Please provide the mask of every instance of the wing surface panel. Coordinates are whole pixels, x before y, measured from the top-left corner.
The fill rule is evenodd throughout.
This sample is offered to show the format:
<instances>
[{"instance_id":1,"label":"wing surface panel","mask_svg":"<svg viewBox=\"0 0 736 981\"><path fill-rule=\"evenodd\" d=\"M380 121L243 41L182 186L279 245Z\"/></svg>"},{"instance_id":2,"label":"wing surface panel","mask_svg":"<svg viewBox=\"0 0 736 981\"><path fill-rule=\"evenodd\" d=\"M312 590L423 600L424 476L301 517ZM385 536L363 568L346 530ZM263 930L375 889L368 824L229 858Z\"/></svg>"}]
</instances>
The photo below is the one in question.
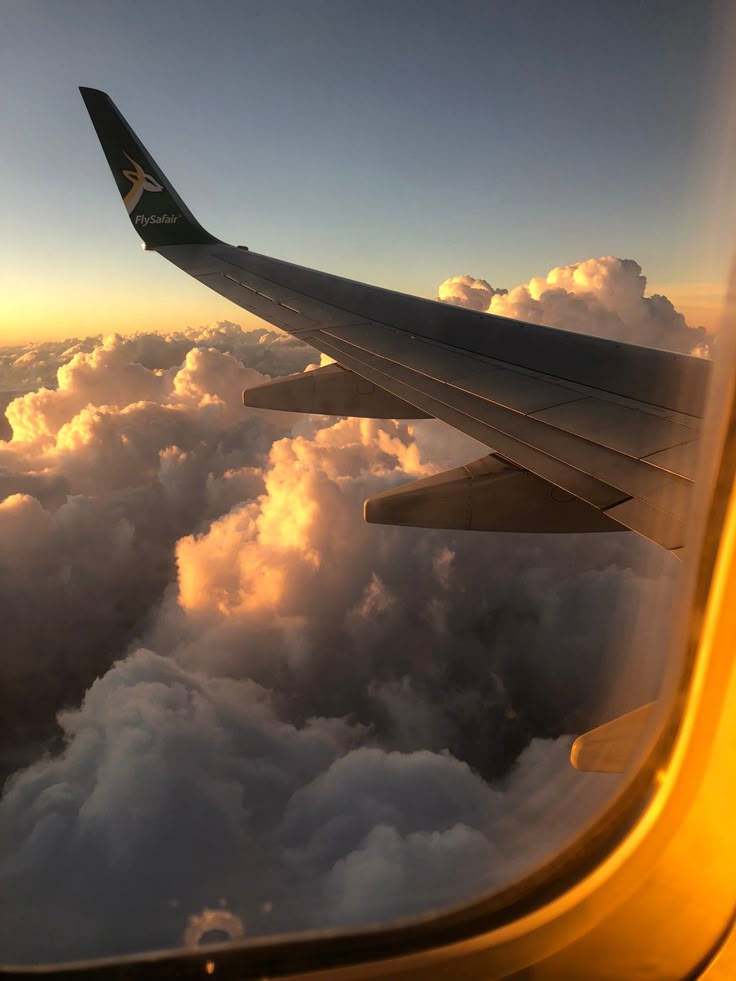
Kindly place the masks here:
<instances>
[{"instance_id":1,"label":"wing surface panel","mask_svg":"<svg viewBox=\"0 0 736 981\"><path fill-rule=\"evenodd\" d=\"M539 437L540 431L525 433L526 439L520 438L518 431L513 435L476 418L477 411L474 405L470 415L467 404L461 408L451 388L425 378L417 389L409 384L410 370L401 368L391 376L382 372L375 362L356 358L343 347L328 343L321 332L314 337L315 345L347 367L417 407L481 441L518 466L531 471L549 482L597 507L622 524L667 548L677 548L683 544L684 524L680 516L686 514L689 483L671 474L635 461L629 461L639 469L627 471L617 464L630 459L614 453L601 464L601 447L589 443L584 446L569 442L567 448L575 451L578 465L554 452ZM608 509L637 495L639 508L614 513ZM598 467L593 467L590 458L598 455ZM570 437L581 445L585 441ZM519 416L520 421L535 422ZM548 426L549 434L557 432Z\"/></svg>"},{"instance_id":2,"label":"wing surface panel","mask_svg":"<svg viewBox=\"0 0 736 981\"><path fill-rule=\"evenodd\" d=\"M594 506L626 527L669 549L680 548L684 541L684 521L680 517L668 513L644 501L638 501L639 507L627 510L618 507L632 500L624 491L592 477L561 461L547 455L536 448L522 443L486 426L452 407L420 393L401 383L394 384L377 370L347 356L342 356L337 348L332 348L319 339L319 348L335 357L341 357L342 363L419 408L496 449L501 456Z\"/></svg>"},{"instance_id":3,"label":"wing surface panel","mask_svg":"<svg viewBox=\"0 0 736 981\"><path fill-rule=\"evenodd\" d=\"M641 410L627 408L604 400L589 397L569 402L531 413L531 417L568 432L599 443L637 459L642 459L658 452L678 446L697 438L692 429L671 421L653 416Z\"/></svg>"},{"instance_id":4,"label":"wing surface panel","mask_svg":"<svg viewBox=\"0 0 736 981\"><path fill-rule=\"evenodd\" d=\"M629 498L626 493L547 455L535 447L522 443L502 433L449 405L400 381L389 379L376 367L342 352L328 341L324 335L315 335L315 341L321 351L340 360L347 367L362 375L380 387L384 387L413 405L424 410L429 416L441 419L457 429L490 446L493 438L493 447L501 457L509 460L524 469L528 469L554 484L585 500L602 510Z\"/></svg>"},{"instance_id":5,"label":"wing surface panel","mask_svg":"<svg viewBox=\"0 0 736 981\"><path fill-rule=\"evenodd\" d=\"M693 439L693 429L649 415L645 411L629 409L591 397L586 398L563 385L548 386L549 402L541 409L535 409L533 414L517 412L531 419L547 422L551 428L582 436L610 446L605 437L616 444L613 449L635 459ZM492 369L481 360L463 356L461 363L443 349L438 349L424 341L407 335L396 337L397 332L376 324L345 329L329 329L322 331L334 340L379 357L397 367L405 367L460 390L473 399L477 394L466 391L464 372L470 375L469 382L482 381L484 372ZM492 381L478 404L487 402L501 408L494 395ZM514 380L513 369L500 369L506 372L512 385Z\"/></svg>"},{"instance_id":6,"label":"wing surface panel","mask_svg":"<svg viewBox=\"0 0 736 981\"><path fill-rule=\"evenodd\" d=\"M462 391L453 384L425 375L411 367L406 350L400 364L365 352L343 340L343 331L321 331L332 343L335 358L339 361L346 356L353 356L366 366L372 364L388 378L402 381L416 390L432 395L439 402L453 407L495 430L532 446L614 486L620 487L632 496L638 496L662 507L665 497L672 501L672 507L684 508L690 483L675 475L594 442L576 436L529 416L514 412ZM375 324L374 330L379 333L381 328Z\"/></svg>"},{"instance_id":7,"label":"wing surface panel","mask_svg":"<svg viewBox=\"0 0 736 981\"><path fill-rule=\"evenodd\" d=\"M695 479L700 447L700 443L698 439L652 454L645 458L650 463L691 480Z\"/></svg>"}]
</instances>

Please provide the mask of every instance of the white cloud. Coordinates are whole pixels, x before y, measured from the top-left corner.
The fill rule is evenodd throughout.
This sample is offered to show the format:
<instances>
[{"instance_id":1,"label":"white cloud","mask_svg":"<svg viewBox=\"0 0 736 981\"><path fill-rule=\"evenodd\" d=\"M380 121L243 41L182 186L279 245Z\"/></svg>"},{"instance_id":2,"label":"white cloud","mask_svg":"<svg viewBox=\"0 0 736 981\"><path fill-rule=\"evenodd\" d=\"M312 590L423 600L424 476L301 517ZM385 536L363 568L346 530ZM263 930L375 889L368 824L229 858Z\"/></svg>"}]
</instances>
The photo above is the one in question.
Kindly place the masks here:
<instances>
[{"instance_id":1,"label":"white cloud","mask_svg":"<svg viewBox=\"0 0 736 981\"><path fill-rule=\"evenodd\" d=\"M484 280L475 280L468 276L456 276L444 281L439 288L439 299L492 314L642 345L704 356L708 354L708 336L704 328L690 326L667 297L657 294L645 296L646 279L639 264L633 260L604 256L554 268L545 275L536 277L510 290L495 290Z\"/></svg>"},{"instance_id":2,"label":"white cloud","mask_svg":"<svg viewBox=\"0 0 736 981\"><path fill-rule=\"evenodd\" d=\"M527 751L503 788L495 788L447 752L397 752L364 745L366 730L343 719L313 718L297 726L278 717L275 694L249 680L218 677L182 669L171 659L140 649L117 664L91 686L80 708L59 716L68 743L62 755L40 761L13 777L0 802L3 888L13 895L13 910L0 927L4 957L23 961L121 953L143 946L158 947L184 941L196 926L241 923L248 934L388 918L459 900L495 885L570 836L569 812L562 806L574 775L567 763L569 739L537 743L531 756L544 767L548 787L542 800L532 797ZM579 821L601 800L600 787L574 814ZM553 771L564 776L556 788L548 782ZM517 815L509 805L516 795L523 801Z\"/></svg>"},{"instance_id":3,"label":"white cloud","mask_svg":"<svg viewBox=\"0 0 736 981\"><path fill-rule=\"evenodd\" d=\"M0 881L14 908L0 926L0 955L10 961L92 956L176 944L198 925L242 922L246 935L384 918L463 898L500 881L560 842L599 799L601 791L570 769L564 735L591 718L591 692L620 661L612 608L635 619L639 601L654 591L668 559L630 536L547 538L468 535L364 525L360 503L368 494L480 455L478 444L451 435L437 423L308 418L243 408L239 390L273 372L290 373L311 364L312 354L287 338L228 325L164 338L151 334L39 346L0 361L12 386L42 377L46 386L13 401L9 411L15 438L0 445L0 591L4 637L0 657L0 708L9 734L0 758L3 774L15 771L0 800ZM639 646L625 638L631 663L641 661ZM637 694L656 685L656 659L647 651L654 672Z\"/></svg>"},{"instance_id":4,"label":"white cloud","mask_svg":"<svg viewBox=\"0 0 736 981\"><path fill-rule=\"evenodd\" d=\"M495 295L504 295L508 291L504 289L495 289L486 280L473 278L467 275L456 275L445 280L440 286L438 292L438 299L450 303L479 311L486 311Z\"/></svg>"}]
</instances>

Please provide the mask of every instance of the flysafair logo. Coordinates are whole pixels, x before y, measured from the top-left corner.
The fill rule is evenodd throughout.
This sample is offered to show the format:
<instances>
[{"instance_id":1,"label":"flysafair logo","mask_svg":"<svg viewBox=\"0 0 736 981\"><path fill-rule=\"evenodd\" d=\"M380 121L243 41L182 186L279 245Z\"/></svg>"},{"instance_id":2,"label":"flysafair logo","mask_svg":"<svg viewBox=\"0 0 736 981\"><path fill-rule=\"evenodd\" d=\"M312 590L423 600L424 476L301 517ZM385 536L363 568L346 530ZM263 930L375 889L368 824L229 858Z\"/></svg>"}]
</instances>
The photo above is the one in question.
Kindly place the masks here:
<instances>
[{"instance_id":1,"label":"flysafair logo","mask_svg":"<svg viewBox=\"0 0 736 981\"><path fill-rule=\"evenodd\" d=\"M155 192L161 192L164 188L150 175L146 174L141 166L123 151L125 157L132 163L133 170L122 170L123 176L131 183L131 187L122 201L130 215L138 203L144 191Z\"/></svg>"},{"instance_id":2,"label":"flysafair logo","mask_svg":"<svg viewBox=\"0 0 736 981\"><path fill-rule=\"evenodd\" d=\"M150 224L172 224L177 222L181 216L177 215L169 214L149 216L139 214L135 216L134 224L144 227L148 226Z\"/></svg>"}]
</instances>

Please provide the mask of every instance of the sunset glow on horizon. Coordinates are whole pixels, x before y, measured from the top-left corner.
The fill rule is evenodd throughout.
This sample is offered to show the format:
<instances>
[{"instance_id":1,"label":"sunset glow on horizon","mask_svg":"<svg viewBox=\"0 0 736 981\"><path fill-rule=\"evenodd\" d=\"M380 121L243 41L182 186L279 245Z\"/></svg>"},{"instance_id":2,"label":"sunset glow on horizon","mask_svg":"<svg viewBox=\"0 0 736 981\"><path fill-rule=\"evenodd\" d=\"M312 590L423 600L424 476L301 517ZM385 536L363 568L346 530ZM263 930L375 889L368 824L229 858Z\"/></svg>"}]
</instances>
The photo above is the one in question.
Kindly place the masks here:
<instances>
[{"instance_id":1,"label":"sunset glow on horizon","mask_svg":"<svg viewBox=\"0 0 736 981\"><path fill-rule=\"evenodd\" d=\"M6 296L0 308L0 347L118 333L124 335L152 331L168 333L225 321L238 323L246 329L257 325L277 330L228 301L181 277L183 296L152 291L150 295L120 296L116 304L108 293L96 288L85 288L81 301L22 292L14 298ZM657 283L647 289L648 295L665 294L692 326L703 326L709 334L718 331L725 290L724 283ZM190 299L188 293L202 294Z\"/></svg>"}]
</instances>

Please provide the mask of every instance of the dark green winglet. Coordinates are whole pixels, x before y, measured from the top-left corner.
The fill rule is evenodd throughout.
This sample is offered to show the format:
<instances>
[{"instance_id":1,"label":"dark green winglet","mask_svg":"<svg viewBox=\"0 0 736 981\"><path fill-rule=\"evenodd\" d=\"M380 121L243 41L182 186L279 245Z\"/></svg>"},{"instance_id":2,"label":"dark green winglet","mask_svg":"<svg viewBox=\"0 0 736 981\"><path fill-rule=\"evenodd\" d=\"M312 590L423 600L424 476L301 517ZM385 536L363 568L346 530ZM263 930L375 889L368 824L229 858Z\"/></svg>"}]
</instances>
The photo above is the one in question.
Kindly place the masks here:
<instances>
[{"instance_id":1,"label":"dark green winglet","mask_svg":"<svg viewBox=\"0 0 736 981\"><path fill-rule=\"evenodd\" d=\"M220 241L204 229L196 220L107 94L96 89L80 87L80 91L132 223L147 247L153 249L169 245L206 244Z\"/></svg>"}]
</instances>

